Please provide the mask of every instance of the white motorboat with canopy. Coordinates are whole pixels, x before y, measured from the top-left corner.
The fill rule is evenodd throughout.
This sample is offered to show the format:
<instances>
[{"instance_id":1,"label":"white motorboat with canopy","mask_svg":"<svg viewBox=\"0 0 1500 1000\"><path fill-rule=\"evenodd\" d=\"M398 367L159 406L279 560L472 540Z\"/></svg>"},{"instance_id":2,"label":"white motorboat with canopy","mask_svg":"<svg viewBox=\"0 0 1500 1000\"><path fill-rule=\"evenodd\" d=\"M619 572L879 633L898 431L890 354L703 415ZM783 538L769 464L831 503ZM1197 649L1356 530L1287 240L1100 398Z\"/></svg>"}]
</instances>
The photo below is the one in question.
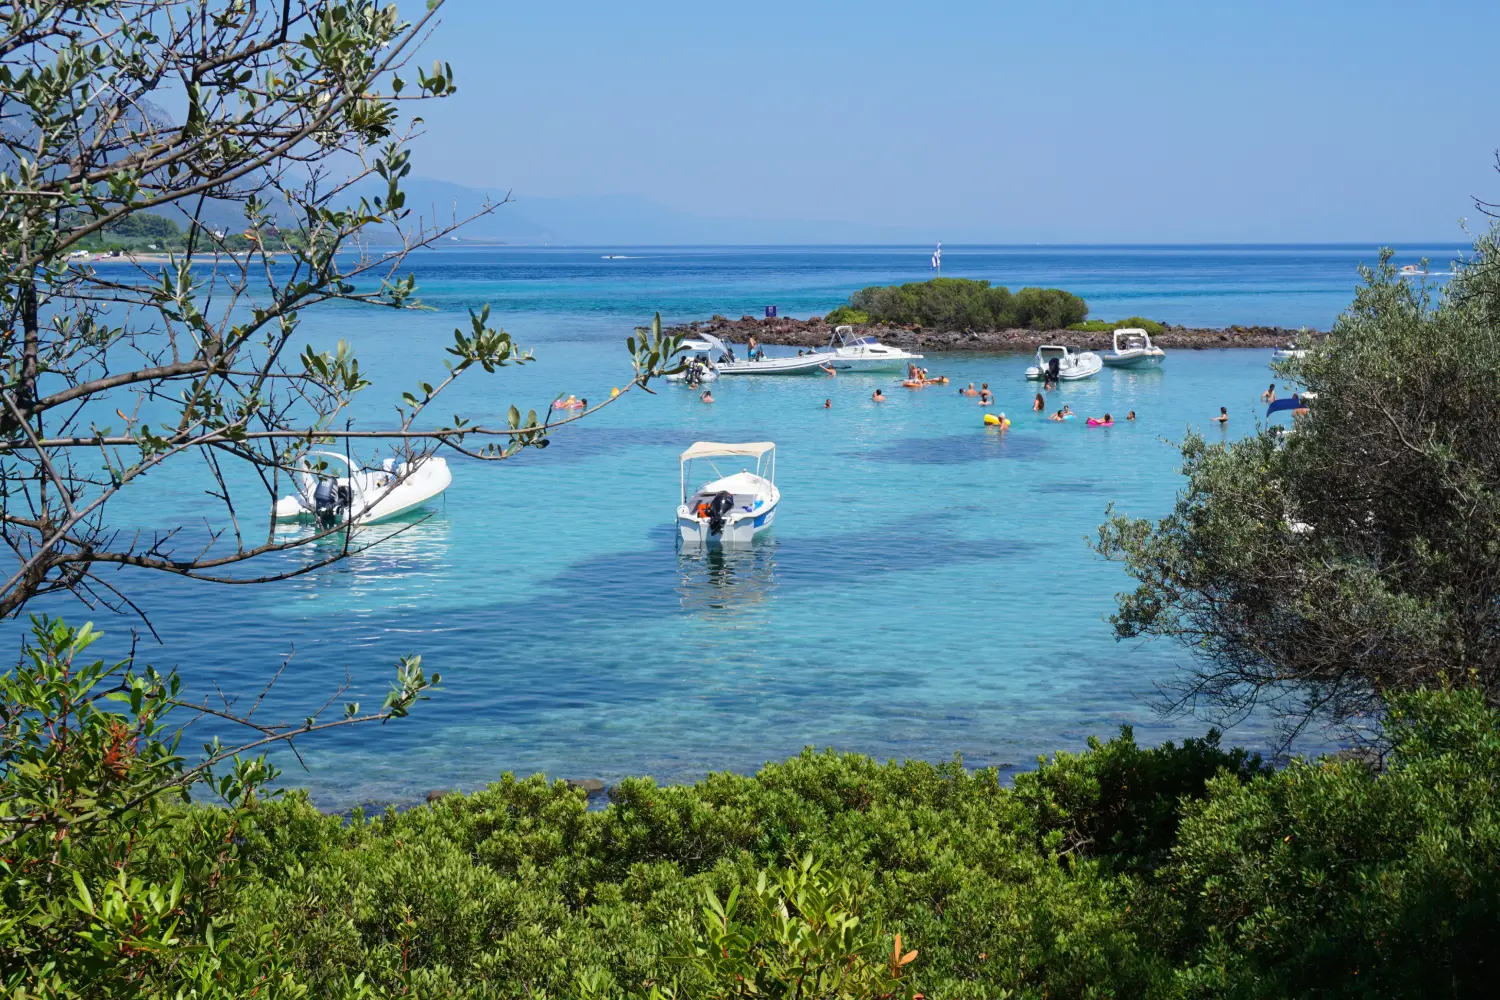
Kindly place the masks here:
<instances>
[{"instance_id":1,"label":"white motorboat with canopy","mask_svg":"<svg viewBox=\"0 0 1500 1000\"><path fill-rule=\"evenodd\" d=\"M1030 380L1043 380L1049 376L1057 380L1076 380L1094 376L1102 369L1103 363L1098 355L1090 351L1074 354L1068 347L1059 345L1042 345L1037 351L1034 365L1026 369L1026 378Z\"/></svg>"},{"instance_id":2,"label":"white motorboat with canopy","mask_svg":"<svg viewBox=\"0 0 1500 1000\"><path fill-rule=\"evenodd\" d=\"M923 355L881 344L876 338L866 335L856 336L853 327L849 325L841 325L835 328L828 348L834 355L833 363L836 368L860 371L905 371L909 364L923 359Z\"/></svg>"},{"instance_id":3,"label":"white motorboat with canopy","mask_svg":"<svg viewBox=\"0 0 1500 1000\"><path fill-rule=\"evenodd\" d=\"M1102 360L1105 365L1116 368L1128 368L1135 369L1160 366L1165 356L1165 351L1153 344L1146 330L1138 328L1123 328L1113 331L1113 350L1103 355Z\"/></svg>"},{"instance_id":4,"label":"white motorboat with canopy","mask_svg":"<svg viewBox=\"0 0 1500 1000\"><path fill-rule=\"evenodd\" d=\"M398 463L390 457L377 469L352 469L346 456L330 451L313 451L302 457L292 478L297 492L276 502L273 515L278 522L314 518L326 526L348 521L360 525L371 524L406 513L441 494L451 484L452 476L445 459L433 455ZM332 462L344 470L344 476L332 470Z\"/></svg>"},{"instance_id":5,"label":"white motorboat with canopy","mask_svg":"<svg viewBox=\"0 0 1500 1000\"><path fill-rule=\"evenodd\" d=\"M775 463L775 444L771 442L726 443L699 441L680 454L681 501L675 515L682 543L700 546L749 544L753 538L771 527L780 496L774 483ZM689 489L691 468L694 462L705 462L711 467L716 478ZM744 468L727 476L722 473L716 460L754 458L755 471Z\"/></svg>"}]
</instances>

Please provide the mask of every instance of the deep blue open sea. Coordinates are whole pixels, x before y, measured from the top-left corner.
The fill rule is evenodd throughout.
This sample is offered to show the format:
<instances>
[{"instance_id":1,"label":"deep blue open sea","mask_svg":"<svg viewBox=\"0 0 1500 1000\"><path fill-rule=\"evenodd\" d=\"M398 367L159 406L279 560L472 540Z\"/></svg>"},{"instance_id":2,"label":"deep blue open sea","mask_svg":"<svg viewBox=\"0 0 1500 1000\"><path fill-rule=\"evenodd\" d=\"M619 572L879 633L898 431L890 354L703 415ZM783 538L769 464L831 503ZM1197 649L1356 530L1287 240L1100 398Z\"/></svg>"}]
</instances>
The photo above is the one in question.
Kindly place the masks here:
<instances>
[{"instance_id":1,"label":"deep blue open sea","mask_svg":"<svg viewBox=\"0 0 1500 1000\"><path fill-rule=\"evenodd\" d=\"M255 695L286 656L292 659L260 714L295 719L321 704L348 675L352 698L378 703L399 655L415 652L444 677L443 689L401 723L342 731L305 743L306 772L282 755L288 778L329 807L417 798L430 788L475 788L507 771L611 779L642 773L677 782L720 769L746 771L814 744L887 757L950 758L1013 769L1131 722L1146 741L1203 733L1203 720L1157 717L1151 693L1187 661L1183 650L1161 643L1117 643L1105 618L1128 578L1086 547L1108 504L1135 515L1166 513L1181 482L1173 443L1191 426L1236 436L1254 428L1268 381L1268 351L1172 351L1160 373L1115 373L1064 386L1047 400L1087 415L1136 410L1140 420L1106 429L1046 422L1031 413L1022 355L931 355L927 366L954 379L951 387L904 391L895 375L720 380L711 407L684 388L632 394L540 450L494 466L451 458L456 481L428 519L340 566L265 587L224 587L127 572L116 580L149 614L162 643L143 640L141 659L180 670L193 693ZM865 285L927 278L930 248L452 248L411 258L430 312L409 315L342 305L308 311L301 330L313 345L350 339L373 379L356 426L377 426L401 391L441 373L442 350L471 307L490 302L496 320L537 353L533 366L465 377L444 407L485 423L568 392L598 400L630 378L623 340L658 309L667 321L756 313L774 303L784 316L822 313ZM944 275L1067 288L1087 298L1095 318L1141 315L1192 325L1265 324L1327 328L1348 301L1376 247L945 247ZM776 441L783 503L771 537L746 552L679 552L670 519L678 499L678 451L696 439ZM121 526L164 528L209 513L207 470L190 462L147 481L115 509ZM976 404L952 391L968 381L988 382L1015 424L1005 435L984 427ZM126 650L137 622L54 602L44 609L97 620L111 652ZM1458 246L1400 246L1397 264L1429 257L1444 271ZM1230 735L1253 746L1266 741L1265 720L1251 718ZM1232 415L1226 430L1207 423L1222 404ZM884 406L868 401L876 385L893 396Z\"/></svg>"}]
</instances>

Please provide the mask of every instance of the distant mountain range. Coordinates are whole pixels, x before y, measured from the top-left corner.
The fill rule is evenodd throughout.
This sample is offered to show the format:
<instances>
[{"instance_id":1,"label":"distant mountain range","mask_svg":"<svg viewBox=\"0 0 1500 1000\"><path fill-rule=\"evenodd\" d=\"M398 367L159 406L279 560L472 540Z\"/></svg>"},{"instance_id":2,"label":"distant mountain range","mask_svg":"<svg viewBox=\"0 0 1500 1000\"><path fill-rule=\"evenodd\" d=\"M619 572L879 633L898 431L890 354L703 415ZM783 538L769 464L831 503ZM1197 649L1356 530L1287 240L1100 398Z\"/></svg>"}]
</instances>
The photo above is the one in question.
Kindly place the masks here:
<instances>
[{"instance_id":1,"label":"distant mountain range","mask_svg":"<svg viewBox=\"0 0 1500 1000\"><path fill-rule=\"evenodd\" d=\"M465 226L458 234L461 241L559 245L810 244L923 244L939 238L959 241L975 234L931 231L909 227L868 225L848 222L762 219L702 216L671 209L635 195L614 195L541 198L512 193L512 201ZM478 210L487 199L498 205L508 193L497 189L477 189L434 179L415 178L405 181L408 207L429 219L461 218Z\"/></svg>"}]
</instances>

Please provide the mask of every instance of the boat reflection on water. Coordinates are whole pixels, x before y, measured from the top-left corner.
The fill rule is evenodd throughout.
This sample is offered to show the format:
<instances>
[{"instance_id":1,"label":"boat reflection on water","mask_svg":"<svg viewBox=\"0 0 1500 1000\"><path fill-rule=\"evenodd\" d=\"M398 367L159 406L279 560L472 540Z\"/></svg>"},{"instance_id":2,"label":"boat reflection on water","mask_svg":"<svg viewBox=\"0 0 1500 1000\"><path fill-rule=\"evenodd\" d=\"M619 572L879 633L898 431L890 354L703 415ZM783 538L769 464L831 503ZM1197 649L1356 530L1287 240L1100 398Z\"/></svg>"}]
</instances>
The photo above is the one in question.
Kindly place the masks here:
<instances>
[{"instance_id":1,"label":"boat reflection on water","mask_svg":"<svg viewBox=\"0 0 1500 1000\"><path fill-rule=\"evenodd\" d=\"M677 588L682 609L692 613L726 617L736 615L763 602L776 590L775 572L778 543L773 539L764 539L749 546L733 548L681 549L678 554L680 580Z\"/></svg>"},{"instance_id":2,"label":"boat reflection on water","mask_svg":"<svg viewBox=\"0 0 1500 1000\"><path fill-rule=\"evenodd\" d=\"M358 528L348 540L349 556L333 563L327 570L294 577L289 583L297 592L314 593L343 592L350 596L363 596L367 590L389 591L411 588L413 579L437 575L448 560L453 526L445 511L414 510L375 524ZM333 559L345 546L347 531L335 531L307 545L279 555L289 565ZM294 530L312 534L318 529L309 524L278 531L276 540L285 542ZM419 583L415 586L418 593L428 589Z\"/></svg>"}]
</instances>

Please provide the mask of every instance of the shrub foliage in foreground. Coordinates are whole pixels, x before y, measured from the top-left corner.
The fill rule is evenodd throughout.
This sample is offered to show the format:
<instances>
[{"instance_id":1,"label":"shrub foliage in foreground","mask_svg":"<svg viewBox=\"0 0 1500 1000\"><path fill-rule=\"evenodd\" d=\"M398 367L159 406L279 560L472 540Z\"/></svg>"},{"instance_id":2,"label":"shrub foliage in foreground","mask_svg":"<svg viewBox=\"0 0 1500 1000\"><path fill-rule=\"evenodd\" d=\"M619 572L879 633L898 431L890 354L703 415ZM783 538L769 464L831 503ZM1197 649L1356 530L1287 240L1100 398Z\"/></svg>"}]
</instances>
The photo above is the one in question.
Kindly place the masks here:
<instances>
[{"instance_id":1,"label":"shrub foliage in foreground","mask_svg":"<svg viewBox=\"0 0 1500 1000\"><path fill-rule=\"evenodd\" d=\"M1399 698L1388 714L1385 771L1328 759L1274 770L1210 737L1147 750L1129 735L1055 758L1003 788L995 771L810 752L749 777L718 773L693 786L659 787L646 778L622 782L607 809L589 813L582 793L542 779L505 777L482 791L372 818L323 816L301 794L256 798L263 765L243 761L213 785L226 804L189 806L150 792L185 772L163 721L175 695L175 678L81 663L88 635L48 622L28 663L0 679L0 979L8 996L505 997L1190 997L1469 996L1481 993L1500 951L1500 715L1475 692L1427 691Z\"/></svg>"}]
</instances>

